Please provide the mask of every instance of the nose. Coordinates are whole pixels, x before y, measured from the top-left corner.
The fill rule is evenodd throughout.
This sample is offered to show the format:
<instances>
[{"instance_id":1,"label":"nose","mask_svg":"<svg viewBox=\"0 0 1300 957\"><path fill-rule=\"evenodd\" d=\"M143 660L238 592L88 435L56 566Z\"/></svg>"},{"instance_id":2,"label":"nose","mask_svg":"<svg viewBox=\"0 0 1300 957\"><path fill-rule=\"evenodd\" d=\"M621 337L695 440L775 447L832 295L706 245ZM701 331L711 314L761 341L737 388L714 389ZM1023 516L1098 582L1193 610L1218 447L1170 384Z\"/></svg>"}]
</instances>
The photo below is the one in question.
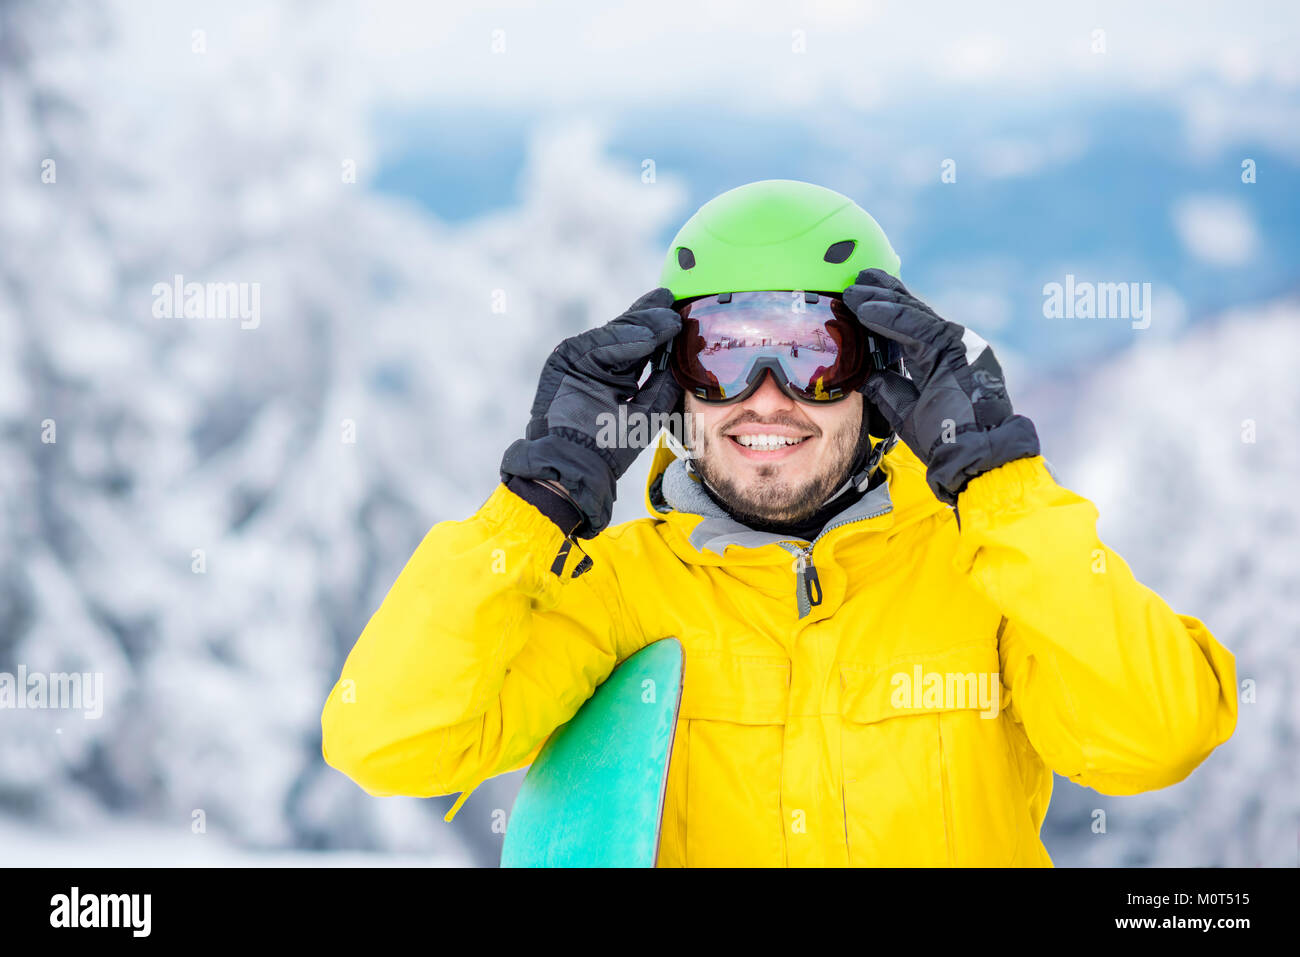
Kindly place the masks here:
<instances>
[{"instance_id":1,"label":"nose","mask_svg":"<svg viewBox=\"0 0 1300 957\"><path fill-rule=\"evenodd\" d=\"M770 370L765 370L758 388L741 404L747 409L762 417L793 408L795 401L781 389Z\"/></svg>"}]
</instances>

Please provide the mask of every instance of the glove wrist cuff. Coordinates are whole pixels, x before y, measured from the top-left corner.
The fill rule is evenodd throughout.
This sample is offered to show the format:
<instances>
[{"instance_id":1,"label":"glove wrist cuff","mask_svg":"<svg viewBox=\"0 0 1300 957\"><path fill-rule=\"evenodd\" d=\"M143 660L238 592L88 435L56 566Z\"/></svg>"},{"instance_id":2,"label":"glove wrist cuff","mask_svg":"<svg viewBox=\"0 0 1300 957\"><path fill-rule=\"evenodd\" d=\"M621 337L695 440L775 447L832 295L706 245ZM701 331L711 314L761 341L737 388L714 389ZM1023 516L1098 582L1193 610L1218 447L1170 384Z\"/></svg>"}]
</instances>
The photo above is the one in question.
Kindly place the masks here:
<instances>
[{"instance_id":1,"label":"glove wrist cuff","mask_svg":"<svg viewBox=\"0 0 1300 957\"><path fill-rule=\"evenodd\" d=\"M1022 415L1013 415L997 426L987 431L971 431L959 433L954 443L938 445L932 452L927 473L928 482L938 498L950 505L954 505L971 480L1011 461L1040 455L1039 439L1032 421Z\"/></svg>"},{"instance_id":2,"label":"glove wrist cuff","mask_svg":"<svg viewBox=\"0 0 1300 957\"><path fill-rule=\"evenodd\" d=\"M556 525L559 530L567 537L572 537L577 528L585 521L585 517L577 505L569 496L567 491L561 492L557 487L544 481L515 476L511 476L506 483L507 488L536 508Z\"/></svg>"},{"instance_id":3,"label":"glove wrist cuff","mask_svg":"<svg viewBox=\"0 0 1300 957\"><path fill-rule=\"evenodd\" d=\"M616 492L616 477L603 456L594 449L554 433L534 439L519 439L507 449L501 464L501 479L507 486L513 477L538 481L554 481L568 492L572 506L581 512L583 522L571 533L580 538L592 538L609 523ZM559 498L559 491L549 489L547 493Z\"/></svg>"}]
</instances>

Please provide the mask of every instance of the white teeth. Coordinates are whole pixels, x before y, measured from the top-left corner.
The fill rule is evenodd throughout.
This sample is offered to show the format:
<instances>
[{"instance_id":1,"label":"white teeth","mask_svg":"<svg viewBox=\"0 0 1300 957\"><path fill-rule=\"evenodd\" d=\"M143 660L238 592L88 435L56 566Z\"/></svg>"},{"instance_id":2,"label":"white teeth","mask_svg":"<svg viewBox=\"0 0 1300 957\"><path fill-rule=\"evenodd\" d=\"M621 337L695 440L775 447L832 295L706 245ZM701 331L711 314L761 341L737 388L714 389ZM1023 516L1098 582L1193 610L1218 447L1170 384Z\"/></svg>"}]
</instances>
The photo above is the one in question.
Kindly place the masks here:
<instances>
[{"instance_id":1,"label":"white teeth","mask_svg":"<svg viewBox=\"0 0 1300 957\"><path fill-rule=\"evenodd\" d=\"M744 446L760 450L772 450L789 445L797 445L807 437L793 438L770 434L743 434L732 436L738 443Z\"/></svg>"}]
</instances>

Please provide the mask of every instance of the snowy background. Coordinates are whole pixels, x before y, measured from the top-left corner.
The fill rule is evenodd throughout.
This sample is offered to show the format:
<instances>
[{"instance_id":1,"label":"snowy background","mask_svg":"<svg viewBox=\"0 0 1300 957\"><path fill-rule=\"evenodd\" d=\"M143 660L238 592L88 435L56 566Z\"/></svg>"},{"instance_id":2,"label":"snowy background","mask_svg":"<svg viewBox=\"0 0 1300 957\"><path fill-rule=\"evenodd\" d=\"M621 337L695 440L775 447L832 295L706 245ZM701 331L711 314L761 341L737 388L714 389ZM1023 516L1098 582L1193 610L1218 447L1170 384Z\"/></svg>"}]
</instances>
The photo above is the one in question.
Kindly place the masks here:
<instances>
[{"instance_id":1,"label":"snowy background","mask_svg":"<svg viewBox=\"0 0 1300 957\"><path fill-rule=\"evenodd\" d=\"M105 676L102 719L62 711L0 710L0 863L496 863L493 810L509 807L519 774L480 787L450 826L440 819L452 800L372 799L320 760L319 710L350 646L429 524L470 514L492 490L502 449L522 431L541 360L559 338L608 320L655 284L666 243L697 205L731 186L770 176L812 180L855 196L890 233L912 290L997 345L1019 409L1034 418L1061 480L1099 504L1103 537L1178 610L1207 620L1254 686L1234 738L1181 785L1137 798L1109 798L1059 780L1043 838L1058 865L1297 865L1300 861L1300 506L1297 502L1300 324L1300 15L1290 3L1002 3L994 14L962 4L699 2L646 4L112 3L0 0L0 671L91 671ZM1043 318L1043 286L1066 278L1153 284L1153 321ZM180 273L187 281L259 283L261 321L155 317L153 287ZM645 461L625 477L615 519L639 516ZM1092 833L1094 810L1106 811L1107 833Z\"/></svg>"}]
</instances>

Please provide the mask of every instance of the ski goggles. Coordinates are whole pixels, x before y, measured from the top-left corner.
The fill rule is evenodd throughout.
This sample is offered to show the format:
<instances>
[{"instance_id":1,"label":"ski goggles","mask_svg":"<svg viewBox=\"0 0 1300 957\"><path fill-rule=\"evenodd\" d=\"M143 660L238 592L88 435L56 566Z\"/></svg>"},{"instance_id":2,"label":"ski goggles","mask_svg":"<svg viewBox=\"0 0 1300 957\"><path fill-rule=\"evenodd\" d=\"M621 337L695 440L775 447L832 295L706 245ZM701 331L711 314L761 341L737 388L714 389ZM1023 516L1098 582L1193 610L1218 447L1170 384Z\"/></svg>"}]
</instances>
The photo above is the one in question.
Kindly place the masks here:
<instances>
[{"instance_id":1,"label":"ski goggles","mask_svg":"<svg viewBox=\"0 0 1300 957\"><path fill-rule=\"evenodd\" d=\"M759 291L727 293L700 297L674 304L684 323L668 348L667 361L676 382L686 391L707 402L727 403L741 400L757 389L765 371L770 371L780 387L797 400L816 403L840 401L859 387L873 370L886 367L886 344L866 330L836 294L795 291Z\"/></svg>"}]
</instances>

